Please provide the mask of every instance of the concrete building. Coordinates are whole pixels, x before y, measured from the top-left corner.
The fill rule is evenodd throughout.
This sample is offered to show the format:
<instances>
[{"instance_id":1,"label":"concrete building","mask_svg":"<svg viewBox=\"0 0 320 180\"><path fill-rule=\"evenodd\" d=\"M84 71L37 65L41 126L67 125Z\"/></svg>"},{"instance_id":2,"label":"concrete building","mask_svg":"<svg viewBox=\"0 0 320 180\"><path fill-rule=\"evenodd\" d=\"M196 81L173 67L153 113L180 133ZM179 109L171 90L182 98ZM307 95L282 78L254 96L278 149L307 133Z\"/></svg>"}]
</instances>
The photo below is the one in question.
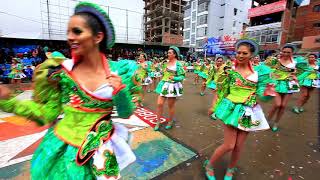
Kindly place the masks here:
<instances>
[{"instance_id":1,"label":"concrete building","mask_svg":"<svg viewBox=\"0 0 320 180\"><path fill-rule=\"evenodd\" d=\"M310 1L309 5L299 7L297 11L296 21L292 38L292 41L300 42L301 44L301 48L304 50L320 50L320 0L310 0Z\"/></svg>"},{"instance_id":2,"label":"concrete building","mask_svg":"<svg viewBox=\"0 0 320 180\"><path fill-rule=\"evenodd\" d=\"M150 44L173 45L182 45L183 41L183 6L187 3L182 0L144 0L145 4L144 24L145 34L145 42Z\"/></svg>"},{"instance_id":3,"label":"concrete building","mask_svg":"<svg viewBox=\"0 0 320 180\"><path fill-rule=\"evenodd\" d=\"M260 43L261 54L265 53L266 56L270 51L276 51L285 44L292 41L293 36L294 26L296 23L297 10L302 1L303 0L252 0L252 9L249 9L250 27L246 28L247 34L249 37L254 38Z\"/></svg>"},{"instance_id":4,"label":"concrete building","mask_svg":"<svg viewBox=\"0 0 320 180\"><path fill-rule=\"evenodd\" d=\"M228 35L238 37L240 32L241 32L243 23L248 23L247 13L251 5L250 1L242 0L190 0L184 8L184 39L183 41L185 46L194 47L198 48L203 46L204 40L207 37L220 37L224 35Z\"/></svg>"}]
</instances>

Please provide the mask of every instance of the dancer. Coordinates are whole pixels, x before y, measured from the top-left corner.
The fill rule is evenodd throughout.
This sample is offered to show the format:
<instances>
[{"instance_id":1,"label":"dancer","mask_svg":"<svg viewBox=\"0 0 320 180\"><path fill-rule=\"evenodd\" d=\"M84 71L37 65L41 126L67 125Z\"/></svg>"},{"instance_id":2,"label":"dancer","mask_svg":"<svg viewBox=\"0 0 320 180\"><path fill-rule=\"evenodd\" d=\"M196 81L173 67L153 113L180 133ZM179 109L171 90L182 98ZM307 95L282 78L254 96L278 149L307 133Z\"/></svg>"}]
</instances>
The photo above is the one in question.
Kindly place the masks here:
<instances>
[{"instance_id":1,"label":"dancer","mask_svg":"<svg viewBox=\"0 0 320 180\"><path fill-rule=\"evenodd\" d=\"M297 77L300 86L301 94L298 99L295 107L293 107L292 111L298 114L304 112L304 108L303 107L307 102L309 99L311 94L315 88L319 88L320 86L319 62L317 62L317 55L312 53L307 56L308 60L307 61L303 58L299 58L299 60L297 63L298 76Z\"/></svg>"},{"instance_id":2,"label":"dancer","mask_svg":"<svg viewBox=\"0 0 320 180\"><path fill-rule=\"evenodd\" d=\"M206 84L207 82L207 87L212 90L213 96L212 104L211 105L208 111L208 115L211 116L213 113L216 103L217 98L216 89L217 88L216 85L215 81L216 81L219 74L223 73L224 69L224 62L223 57L219 56L221 57L217 57L215 63L211 68L209 72L208 78Z\"/></svg>"},{"instance_id":3,"label":"dancer","mask_svg":"<svg viewBox=\"0 0 320 180\"><path fill-rule=\"evenodd\" d=\"M202 79L202 85L200 89L200 95L203 96L204 96L207 83L206 84L209 72L210 68L211 70L211 65L209 61L206 58L203 65L202 65L200 70L199 75Z\"/></svg>"},{"instance_id":4,"label":"dancer","mask_svg":"<svg viewBox=\"0 0 320 180\"><path fill-rule=\"evenodd\" d=\"M166 129L170 129L173 127L174 119L176 98L182 96L183 92L182 81L184 80L185 76L185 72L180 62L178 62L180 51L178 47L174 46L170 46L168 52L168 62L164 64L163 69L163 77L161 81L159 83L156 89L156 93L159 94L157 102L157 123L155 127L154 128L155 131L158 131L160 127L160 119L162 115L163 111L163 107L166 100L168 101L169 115L169 121L165 128Z\"/></svg>"},{"instance_id":5,"label":"dancer","mask_svg":"<svg viewBox=\"0 0 320 180\"><path fill-rule=\"evenodd\" d=\"M145 53L141 53L138 60L139 66L138 70L137 71L138 76L142 83L142 88L143 90L141 94L141 104L140 102L139 106L143 107L144 98L147 91L148 86L152 83L152 79L148 76L149 72L151 71L148 64L146 60L147 59L147 55Z\"/></svg>"},{"instance_id":6,"label":"dancer","mask_svg":"<svg viewBox=\"0 0 320 180\"><path fill-rule=\"evenodd\" d=\"M221 83L218 87L219 93L223 93L222 99L218 101L214 115L224 123L224 143L216 149L210 159L205 161L204 166L206 170L206 175L208 179L215 180L214 169L213 167L218 159L219 159L226 153L231 151L232 155L231 160L224 178L226 180L231 180L236 170L236 164L240 157L240 152L242 151L244 143L249 132L269 129L269 126L262 110L256 99L258 96L265 99L267 95L274 95L272 89L270 78L269 79L270 69L266 68L264 72L260 72L254 71L251 65L250 59L259 52L257 44L251 40L242 39L237 41L235 45L235 48L237 52L236 61L234 68L226 72L223 76L219 77L217 83Z\"/></svg>"},{"instance_id":7,"label":"dancer","mask_svg":"<svg viewBox=\"0 0 320 180\"><path fill-rule=\"evenodd\" d=\"M115 62L107 60L102 52L113 46L115 37L114 28L105 11L97 5L86 2L80 2L75 8L75 12L69 21L67 33L68 43L72 50L72 60L59 57L52 57L37 67L34 79L34 100L20 100L10 97L10 89L0 85L0 109L18 114L34 121L42 125L52 124L33 156L31 164L31 179L68 179L72 180L85 179L119 179L121 170L136 160L135 156L127 143L129 139L128 131L124 126L112 124L111 115L114 105L116 107L119 117L127 118L134 112L134 106L131 94L138 95L138 88L132 80L136 63L128 61ZM57 120L60 114L64 115L63 119Z\"/></svg>"},{"instance_id":8,"label":"dancer","mask_svg":"<svg viewBox=\"0 0 320 180\"><path fill-rule=\"evenodd\" d=\"M284 111L291 96L295 92L299 92L299 87L295 73L296 73L296 60L293 59L293 54L295 51L295 47L291 45L285 45L281 50L280 59L272 57L266 59L265 65L269 66L273 71L272 78L276 80L275 88L277 95L274 100L274 103L271 110L269 111L268 118L269 122L275 114L276 116L272 129L275 132L279 130L278 125L279 122L284 113Z\"/></svg>"},{"instance_id":9,"label":"dancer","mask_svg":"<svg viewBox=\"0 0 320 180\"><path fill-rule=\"evenodd\" d=\"M194 81L194 85L198 84L199 82L199 75L202 64L203 63L199 60L201 59L197 59L197 61L193 63L195 77Z\"/></svg>"},{"instance_id":10,"label":"dancer","mask_svg":"<svg viewBox=\"0 0 320 180\"><path fill-rule=\"evenodd\" d=\"M256 66L260 65L260 56L258 55L256 56L252 59L252 65L254 66Z\"/></svg>"},{"instance_id":11,"label":"dancer","mask_svg":"<svg viewBox=\"0 0 320 180\"><path fill-rule=\"evenodd\" d=\"M20 85L21 85L21 80L24 78L26 78L26 76L23 72L23 65L19 62L21 62L21 59L19 58L12 58L11 71L8 77L10 79L10 83L13 84L15 91L15 92L20 93L22 92Z\"/></svg>"}]
</instances>

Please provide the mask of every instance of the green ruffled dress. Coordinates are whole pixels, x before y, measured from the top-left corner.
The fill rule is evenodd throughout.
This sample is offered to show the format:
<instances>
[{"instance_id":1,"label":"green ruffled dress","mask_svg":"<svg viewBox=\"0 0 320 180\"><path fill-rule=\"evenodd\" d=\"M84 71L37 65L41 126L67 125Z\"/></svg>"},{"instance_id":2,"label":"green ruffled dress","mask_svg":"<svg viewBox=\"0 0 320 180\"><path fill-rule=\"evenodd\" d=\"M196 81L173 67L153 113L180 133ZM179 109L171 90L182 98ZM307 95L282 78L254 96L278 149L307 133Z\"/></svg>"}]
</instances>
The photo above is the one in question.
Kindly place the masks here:
<instances>
[{"instance_id":1,"label":"green ruffled dress","mask_svg":"<svg viewBox=\"0 0 320 180\"><path fill-rule=\"evenodd\" d=\"M299 92L299 86L298 82L294 81L291 76L294 76L296 71L296 59L293 60L289 65L285 66L281 64L279 60L275 57L270 57L266 59L265 65L270 67L272 70L271 78L275 79L276 81L275 85L275 89L277 93L286 94L294 93L295 92Z\"/></svg>"},{"instance_id":2,"label":"green ruffled dress","mask_svg":"<svg viewBox=\"0 0 320 180\"><path fill-rule=\"evenodd\" d=\"M264 96L264 93L268 84L274 83L269 77L271 70L268 68L264 68L254 72L253 74L246 78L242 77L237 71L231 70L221 72L217 78L217 89L218 99L214 108L213 106L214 114L211 116L215 119L220 119L223 123L244 131L255 131L266 130L270 128L265 117L263 112L260 106L257 102L257 96L263 100L268 100L272 98L269 96Z\"/></svg>"},{"instance_id":3,"label":"green ruffled dress","mask_svg":"<svg viewBox=\"0 0 320 180\"><path fill-rule=\"evenodd\" d=\"M119 172L124 166L116 160L120 157L116 146L110 147L101 155L104 162L100 168L95 163L98 159L96 152L101 151L102 146L110 146L111 140L114 144L114 138L123 141L126 140L115 136L118 132L118 127L112 124L111 115L114 105L117 109L118 115L123 118L128 118L133 112L135 107L132 101L133 97L138 96L142 88L137 85L134 73L136 68L136 64L129 61L116 62L104 60L103 63L109 65L111 72L116 72L120 75L125 86L110 92L110 98L105 98L88 91L78 83L72 74L72 67L70 70L70 64L74 64L73 60L67 60L63 58L53 58L47 60L36 68L34 79L35 85L33 100L19 100L14 97L8 100L0 100L0 109L7 112L11 112L34 121L41 125L52 124L33 156L31 164L31 179L66 179L70 180L89 179L96 179L96 177L113 178L120 178ZM56 120L60 114L64 115L62 119ZM130 162L136 158L130 155ZM127 148L126 152L131 152Z\"/></svg>"},{"instance_id":4,"label":"green ruffled dress","mask_svg":"<svg viewBox=\"0 0 320 180\"><path fill-rule=\"evenodd\" d=\"M307 60L302 57L301 57L297 59L297 78L299 82L299 85L302 86L310 88L320 88L320 78L319 67L319 63L317 63L315 67L312 67Z\"/></svg>"},{"instance_id":5,"label":"green ruffled dress","mask_svg":"<svg viewBox=\"0 0 320 180\"><path fill-rule=\"evenodd\" d=\"M199 76L204 79L207 79L209 74L209 72L212 66L209 64L210 65L203 64L201 67L200 71L199 72Z\"/></svg>"},{"instance_id":6,"label":"green ruffled dress","mask_svg":"<svg viewBox=\"0 0 320 180\"><path fill-rule=\"evenodd\" d=\"M202 64L203 63L199 62L201 63L195 62L193 64L194 69L194 73L198 75L200 72L200 71Z\"/></svg>"},{"instance_id":7,"label":"green ruffled dress","mask_svg":"<svg viewBox=\"0 0 320 180\"><path fill-rule=\"evenodd\" d=\"M163 76L161 80L158 84L156 88L156 93L164 97L175 97L182 96L183 92L183 87L181 82L184 80L185 76L185 71L183 68L183 67L180 62L177 61L175 66L174 69L169 69L171 68L167 67L167 63L163 65L163 71L162 69L163 75ZM171 80L169 79L171 76L175 77Z\"/></svg>"}]
</instances>

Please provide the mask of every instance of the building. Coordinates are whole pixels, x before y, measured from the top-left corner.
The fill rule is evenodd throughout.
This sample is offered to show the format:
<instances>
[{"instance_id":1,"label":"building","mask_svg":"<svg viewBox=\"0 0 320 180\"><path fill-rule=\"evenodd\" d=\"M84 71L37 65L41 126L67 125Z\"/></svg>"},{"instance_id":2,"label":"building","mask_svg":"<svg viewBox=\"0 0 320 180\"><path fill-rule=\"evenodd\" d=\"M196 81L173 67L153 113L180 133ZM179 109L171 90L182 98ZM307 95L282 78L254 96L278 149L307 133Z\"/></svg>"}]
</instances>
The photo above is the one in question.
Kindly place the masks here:
<instances>
[{"instance_id":1,"label":"building","mask_svg":"<svg viewBox=\"0 0 320 180\"><path fill-rule=\"evenodd\" d=\"M144 0L145 4L144 24L145 38L145 42L150 44L173 45L183 45L183 6L187 3L182 0Z\"/></svg>"},{"instance_id":2,"label":"building","mask_svg":"<svg viewBox=\"0 0 320 180\"><path fill-rule=\"evenodd\" d=\"M247 34L250 37L256 39L260 46L261 53L267 55L271 52L277 51L281 47L285 44L292 41L294 29L294 25L296 24L296 20L297 10L302 1L303 0L253 0L252 3L251 9L249 9L250 27L246 28Z\"/></svg>"},{"instance_id":3,"label":"building","mask_svg":"<svg viewBox=\"0 0 320 180\"><path fill-rule=\"evenodd\" d=\"M194 47L198 48L203 46L204 40L208 37L220 37L224 35L234 36L238 36L242 29L243 23L248 23L247 13L251 5L250 1L240 0L235 1L233 0L190 0L184 8L184 39L183 41L185 46Z\"/></svg>"},{"instance_id":4,"label":"building","mask_svg":"<svg viewBox=\"0 0 320 180\"><path fill-rule=\"evenodd\" d=\"M296 22L293 35L292 41L296 41L301 43L301 48L304 50L320 50L320 0L310 0L310 1L309 5L299 7L297 11Z\"/></svg>"}]
</instances>

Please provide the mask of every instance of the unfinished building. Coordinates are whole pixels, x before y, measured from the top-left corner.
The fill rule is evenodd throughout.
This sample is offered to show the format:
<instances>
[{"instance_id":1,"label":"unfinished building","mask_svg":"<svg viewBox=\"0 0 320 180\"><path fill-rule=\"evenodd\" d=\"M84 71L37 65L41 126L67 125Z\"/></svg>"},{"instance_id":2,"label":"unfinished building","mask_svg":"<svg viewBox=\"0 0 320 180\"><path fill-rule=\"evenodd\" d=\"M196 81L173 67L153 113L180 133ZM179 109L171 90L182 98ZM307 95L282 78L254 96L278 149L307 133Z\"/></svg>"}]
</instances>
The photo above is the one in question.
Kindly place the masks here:
<instances>
[{"instance_id":1,"label":"unfinished building","mask_svg":"<svg viewBox=\"0 0 320 180\"><path fill-rule=\"evenodd\" d=\"M187 3L183 0L144 0L145 4L144 24L145 36L145 42L148 44L173 45L183 45L183 6Z\"/></svg>"}]
</instances>

